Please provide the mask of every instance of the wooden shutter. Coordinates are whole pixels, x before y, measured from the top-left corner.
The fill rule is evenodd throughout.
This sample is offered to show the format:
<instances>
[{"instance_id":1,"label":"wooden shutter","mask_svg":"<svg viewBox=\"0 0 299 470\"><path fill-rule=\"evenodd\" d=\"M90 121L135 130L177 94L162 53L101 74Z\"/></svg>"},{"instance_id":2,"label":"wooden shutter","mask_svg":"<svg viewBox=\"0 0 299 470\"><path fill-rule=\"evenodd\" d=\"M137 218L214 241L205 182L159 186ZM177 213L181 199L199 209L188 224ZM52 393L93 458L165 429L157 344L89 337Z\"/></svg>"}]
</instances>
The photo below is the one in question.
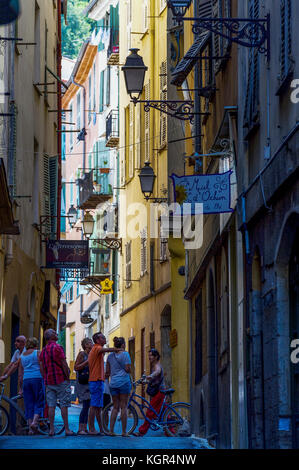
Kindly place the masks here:
<instances>
[{"instance_id":1,"label":"wooden shutter","mask_svg":"<svg viewBox=\"0 0 299 470\"><path fill-rule=\"evenodd\" d=\"M141 232L141 276L143 276L147 271L147 230L145 227Z\"/></svg>"},{"instance_id":2,"label":"wooden shutter","mask_svg":"<svg viewBox=\"0 0 299 470\"><path fill-rule=\"evenodd\" d=\"M257 124L259 117L259 54L257 48L251 48L249 51L249 59L248 74L247 85L246 98L244 112L244 127L248 129L247 133ZM249 7L249 17L255 19L259 19L259 0L250 0Z\"/></svg>"},{"instance_id":3,"label":"wooden shutter","mask_svg":"<svg viewBox=\"0 0 299 470\"><path fill-rule=\"evenodd\" d=\"M132 178L134 174L134 104L130 102L129 111L129 146L130 144L129 151L129 178Z\"/></svg>"},{"instance_id":4,"label":"wooden shutter","mask_svg":"<svg viewBox=\"0 0 299 470\"><path fill-rule=\"evenodd\" d=\"M167 100L167 62L165 61L161 63L160 70L160 97L161 101L163 101ZM167 142L167 116L164 112L160 112L160 146L163 147Z\"/></svg>"},{"instance_id":5,"label":"wooden shutter","mask_svg":"<svg viewBox=\"0 0 299 470\"><path fill-rule=\"evenodd\" d=\"M77 95L77 128L78 130L81 129L81 91L79 91Z\"/></svg>"},{"instance_id":6,"label":"wooden shutter","mask_svg":"<svg viewBox=\"0 0 299 470\"><path fill-rule=\"evenodd\" d=\"M290 71L291 63L292 44L291 27L291 0L281 0L280 4L281 24L281 33L280 56L280 80L281 82L286 78Z\"/></svg>"},{"instance_id":7,"label":"wooden shutter","mask_svg":"<svg viewBox=\"0 0 299 470\"><path fill-rule=\"evenodd\" d=\"M146 112L144 113L145 119L144 118L145 126L145 151L144 153L145 157L145 161L149 161L150 159L150 112ZM145 100L150 100L150 80L145 86Z\"/></svg>"},{"instance_id":8,"label":"wooden shutter","mask_svg":"<svg viewBox=\"0 0 299 470\"><path fill-rule=\"evenodd\" d=\"M149 14L148 9L148 0L143 0L143 27L144 33L148 28L148 18Z\"/></svg>"},{"instance_id":9,"label":"wooden shutter","mask_svg":"<svg viewBox=\"0 0 299 470\"><path fill-rule=\"evenodd\" d=\"M43 156L43 190L44 210L44 214L42 215L49 216L49 218L51 214L50 197L50 177L49 160L49 156L45 154ZM45 227L45 232L44 232L46 236L50 236L51 229L50 218L46 220Z\"/></svg>"},{"instance_id":10,"label":"wooden shutter","mask_svg":"<svg viewBox=\"0 0 299 470\"><path fill-rule=\"evenodd\" d=\"M92 101L92 76L90 72L89 81L89 95L88 112L88 123L90 123L91 119Z\"/></svg>"},{"instance_id":11,"label":"wooden shutter","mask_svg":"<svg viewBox=\"0 0 299 470\"><path fill-rule=\"evenodd\" d=\"M141 137L141 105L137 104L136 108L135 108L137 116L136 117L136 131L135 136L136 154L136 168L140 169L141 163L141 143L140 145Z\"/></svg>"},{"instance_id":12,"label":"wooden shutter","mask_svg":"<svg viewBox=\"0 0 299 470\"><path fill-rule=\"evenodd\" d=\"M126 244L126 288L129 288L132 284L131 280L132 276L131 269L131 241Z\"/></svg>"},{"instance_id":13,"label":"wooden shutter","mask_svg":"<svg viewBox=\"0 0 299 470\"><path fill-rule=\"evenodd\" d=\"M217 34L213 33L213 56L218 57L224 56L223 55L223 37ZM222 4L222 0L213 0L213 6L212 4L213 12L213 17L216 18L222 18L223 16ZM218 73L221 67L221 62L223 61L219 58L220 59L215 59L213 60L214 68L214 74Z\"/></svg>"},{"instance_id":14,"label":"wooden shutter","mask_svg":"<svg viewBox=\"0 0 299 470\"><path fill-rule=\"evenodd\" d=\"M110 89L111 73L111 69L109 65L108 66L106 70L106 102L106 106L109 106L110 104Z\"/></svg>"}]
</instances>

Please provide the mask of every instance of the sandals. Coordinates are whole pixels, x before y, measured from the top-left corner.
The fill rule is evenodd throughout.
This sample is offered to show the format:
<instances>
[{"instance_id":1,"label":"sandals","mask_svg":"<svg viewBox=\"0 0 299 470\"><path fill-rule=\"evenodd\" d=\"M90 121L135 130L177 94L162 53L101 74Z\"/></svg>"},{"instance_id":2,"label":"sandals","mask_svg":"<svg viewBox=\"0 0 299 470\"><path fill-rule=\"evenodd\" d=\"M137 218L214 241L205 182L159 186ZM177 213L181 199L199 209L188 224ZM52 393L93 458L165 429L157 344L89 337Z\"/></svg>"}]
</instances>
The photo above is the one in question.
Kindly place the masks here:
<instances>
[{"instance_id":1,"label":"sandals","mask_svg":"<svg viewBox=\"0 0 299 470\"><path fill-rule=\"evenodd\" d=\"M143 435L138 432L133 432L132 435L136 437L142 437Z\"/></svg>"},{"instance_id":2,"label":"sandals","mask_svg":"<svg viewBox=\"0 0 299 470\"><path fill-rule=\"evenodd\" d=\"M71 431L69 433L65 433L65 435L66 437L75 436L77 435L75 432Z\"/></svg>"}]
</instances>

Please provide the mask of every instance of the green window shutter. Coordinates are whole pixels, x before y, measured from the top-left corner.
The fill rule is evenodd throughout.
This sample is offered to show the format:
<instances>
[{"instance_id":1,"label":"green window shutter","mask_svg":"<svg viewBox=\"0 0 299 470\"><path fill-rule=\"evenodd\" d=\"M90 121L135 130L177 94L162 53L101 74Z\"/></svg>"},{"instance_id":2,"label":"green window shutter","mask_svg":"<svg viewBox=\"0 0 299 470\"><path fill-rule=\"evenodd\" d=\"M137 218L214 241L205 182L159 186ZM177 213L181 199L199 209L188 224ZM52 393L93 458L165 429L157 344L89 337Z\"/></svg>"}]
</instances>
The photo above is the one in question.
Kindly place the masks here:
<instances>
[{"instance_id":1,"label":"green window shutter","mask_svg":"<svg viewBox=\"0 0 299 470\"><path fill-rule=\"evenodd\" d=\"M44 154L43 157L43 190L44 212L43 216L50 216L51 214L50 199L50 184L49 163L49 159L48 155ZM50 235L51 226L50 221L48 218L45 224L45 229L44 234L48 236Z\"/></svg>"},{"instance_id":2,"label":"green window shutter","mask_svg":"<svg viewBox=\"0 0 299 470\"><path fill-rule=\"evenodd\" d=\"M103 112L104 108L104 71L101 71L100 80L100 94L99 107L99 111L100 113Z\"/></svg>"},{"instance_id":3,"label":"green window shutter","mask_svg":"<svg viewBox=\"0 0 299 470\"><path fill-rule=\"evenodd\" d=\"M109 106L110 104L110 87L111 73L111 69L109 65L108 66L106 72L106 106Z\"/></svg>"}]
</instances>

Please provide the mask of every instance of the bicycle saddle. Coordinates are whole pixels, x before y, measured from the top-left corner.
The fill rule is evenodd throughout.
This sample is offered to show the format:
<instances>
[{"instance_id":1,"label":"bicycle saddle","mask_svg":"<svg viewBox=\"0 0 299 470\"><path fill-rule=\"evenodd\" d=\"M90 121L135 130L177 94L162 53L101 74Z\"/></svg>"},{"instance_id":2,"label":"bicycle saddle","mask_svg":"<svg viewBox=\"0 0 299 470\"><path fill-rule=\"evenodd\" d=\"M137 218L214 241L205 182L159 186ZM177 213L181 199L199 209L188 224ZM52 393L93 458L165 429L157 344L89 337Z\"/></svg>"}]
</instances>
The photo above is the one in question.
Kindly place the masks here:
<instances>
[{"instance_id":1,"label":"bicycle saddle","mask_svg":"<svg viewBox=\"0 0 299 470\"><path fill-rule=\"evenodd\" d=\"M162 393L166 395L169 395L175 392L175 390L171 388L172 389L160 390L161 394Z\"/></svg>"}]
</instances>

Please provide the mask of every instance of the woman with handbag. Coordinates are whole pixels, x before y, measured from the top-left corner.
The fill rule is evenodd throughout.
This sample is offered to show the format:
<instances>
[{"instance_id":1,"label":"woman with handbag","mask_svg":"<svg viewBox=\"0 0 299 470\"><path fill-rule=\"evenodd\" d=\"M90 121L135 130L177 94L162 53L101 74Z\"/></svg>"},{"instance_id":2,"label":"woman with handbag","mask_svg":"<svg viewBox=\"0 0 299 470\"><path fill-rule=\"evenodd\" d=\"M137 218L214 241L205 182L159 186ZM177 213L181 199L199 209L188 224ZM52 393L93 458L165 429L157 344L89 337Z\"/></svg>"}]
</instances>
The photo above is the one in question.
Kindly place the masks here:
<instances>
[{"instance_id":1,"label":"woman with handbag","mask_svg":"<svg viewBox=\"0 0 299 470\"><path fill-rule=\"evenodd\" d=\"M78 435L88 435L87 427L90 404L89 377L88 356L93 346L92 340L88 338L84 338L81 343L83 350L84 351L80 351L76 359L74 369L76 372L76 393L78 397L80 403L82 403L82 409L79 418L79 426Z\"/></svg>"},{"instance_id":2,"label":"woman with handbag","mask_svg":"<svg viewBox=\"0 0 299 470\"><path fill-rule=\"evenodd\" d=\"M129 437L126 432L127 422L127 410L128 400L131 389L131 381L130 377L131 367L131 361L129 353L125 351L125 339L122 337L115 337L113 340L115 348L119 348L119 351L111 353L108 357L106 367L106 378L111 377L110 384L110 393L112 397L113 404L113 408L110 419L110 435L115 436L114 430L115 422L120 408L121 410L122 434L123 437Z\"/></svg>"},{"instance_id":3,"label":"woman with handbag","mask_svg":"<svg viewBox=\"0 0 299 470\"><path fill-rule=\"evenodd\" d=\"M150 397L150 406L154 409L158 414L164 401L164 396L159 390L165 388L164 383L164 376L163 369L160 363L160 354L156 349L152 348L149 352L149 360L151 368L151 374L146 377L146 379L149 383L146 392ZM138 437L143 436L146 434L150 426L150 424L146 419L143 424L139 428L138 432L132 434ZM146 413L146 417L150 420L155 419L155 413L149 409L148 409Z\"/></svg>"}]
</instances>

